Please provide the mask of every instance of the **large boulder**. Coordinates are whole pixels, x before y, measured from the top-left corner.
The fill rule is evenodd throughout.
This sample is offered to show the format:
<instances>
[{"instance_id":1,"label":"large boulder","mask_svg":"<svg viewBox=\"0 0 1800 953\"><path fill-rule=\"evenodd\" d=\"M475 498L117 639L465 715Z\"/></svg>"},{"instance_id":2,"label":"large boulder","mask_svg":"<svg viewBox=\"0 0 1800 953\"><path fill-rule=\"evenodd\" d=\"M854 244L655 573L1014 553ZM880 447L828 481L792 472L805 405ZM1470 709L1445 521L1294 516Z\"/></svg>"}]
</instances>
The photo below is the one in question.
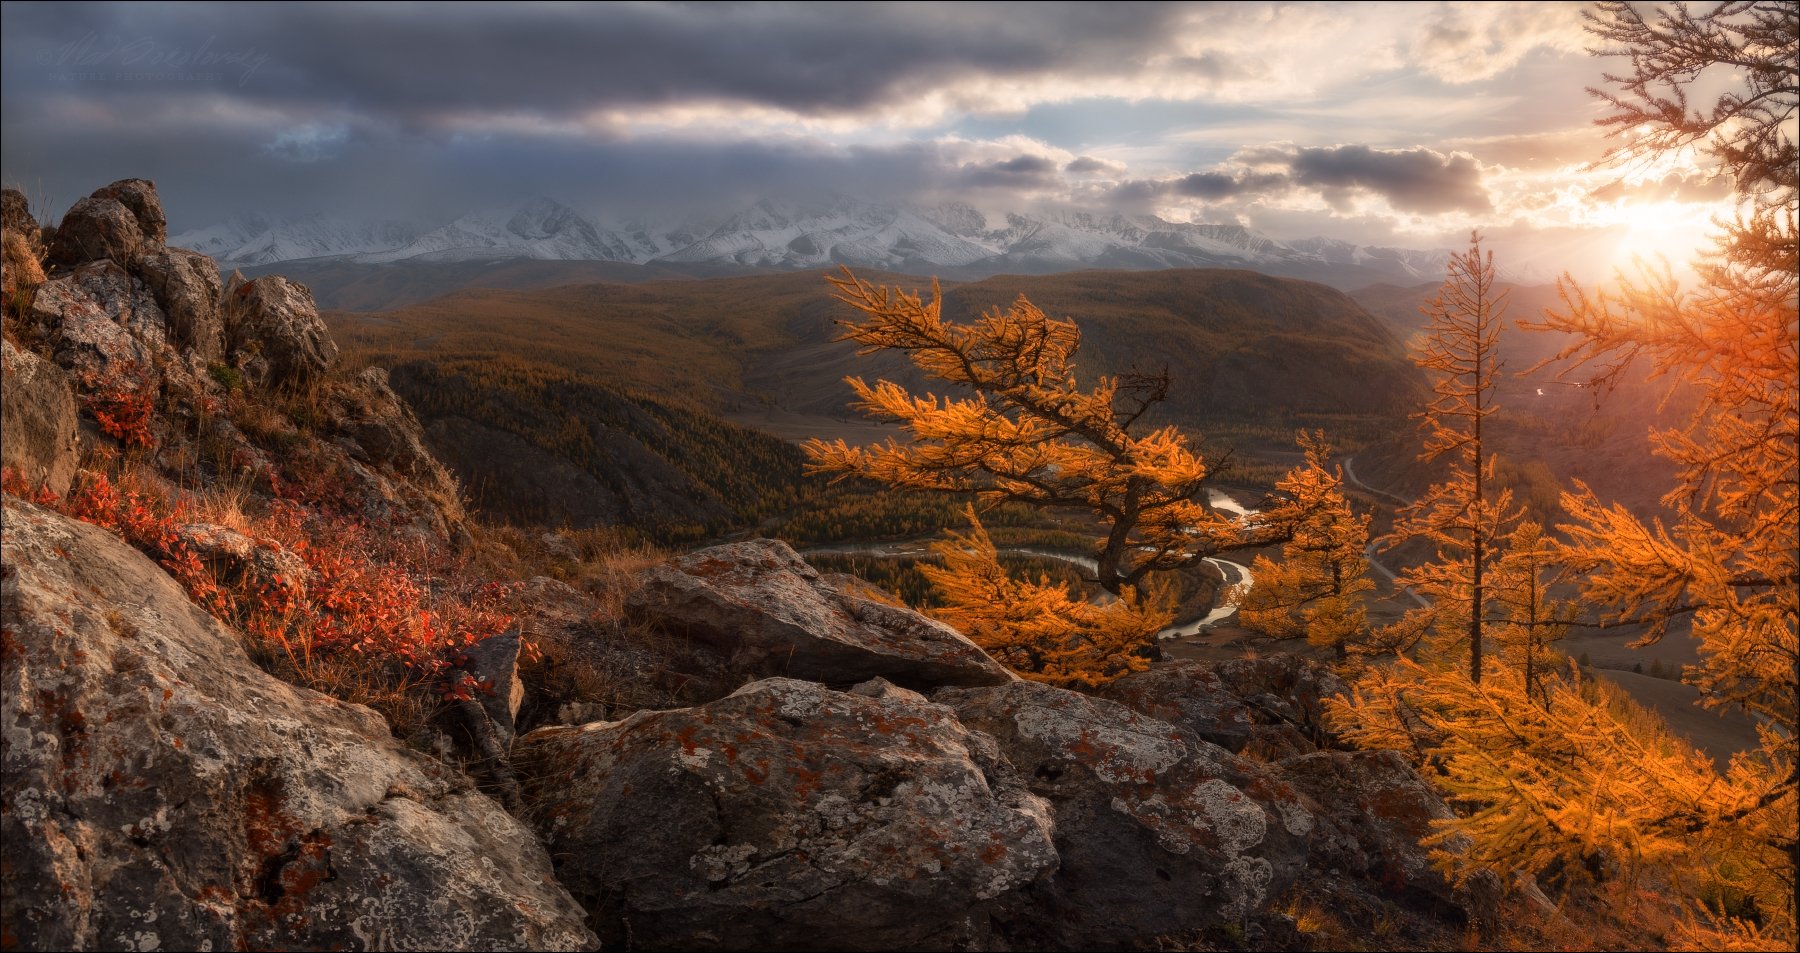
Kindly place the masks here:
<instances>
[{"instance_id":1,"label":"large boulder","mask_svg":"<svg viewBox=\"0 0 1800 953\"><path fill-rule=\"evenodd\" d=\"M153 182L139 178L130 178L114 182L91 193L94 198L115 200L130 211L145 242L152 247L163 245L167 240L166 219L165 214Z\"/></svg>"},{"instance_id":2,"label":"large boulder","mask_svg":"<svg viewBox=\"0 0 1800 953\"><path fill-rule=\"evenodd\" d=\"M558 876L589 909L603 941L644 949L983 949L993 944L990 909L997 901L1056 870L1047 805L1026 790L987 737L963 729L949 709L880 680L846 693L791 679L768 679L701 707L637 714L618 722L538 729L520 740L532 816L558 864Z\"/></svg>"},{"instance_id":3,"label":"large boulder","mask_svg":"<svg viewBox=\"0 0 1800 953\"><path fill-rule=\"evenodd\" d=\"M1491 872L1478 872L1465 884L1457 884L1431 862L1429 849L1421 845L1422 839L1437 832L1432 822L1453 819L1454 813L1397 751L1323 751L1289 758L1274 768L1308 799L1320 823L1314 867L1322 871L1335 870L1380 884L1386 896L1405 898L1429 907L1458 911L1483 930L1494 927L1502 885ZM1444 846L1455 851L1457 843Z\"/></svg>"},{"instance_id":4,"label":"large boulder","mask_svg":"<svg viewBox=\"0 0 1800 953\"><path fill-rule=\"evenodd\" d=\"M195 352L205 361L220 357L223 347L223 326L221 311L222 283L214 262L203 254L179 248L161 248L145 254L138 259L136 271L148 286L167 317L169 330L176 343Z\"/></svg>"},{"instance_id":5,"label":"large boulder","mask_svg":"<svg viewBox=\"0 0 1800 953\"><path fill-rule=\"evenodd\" d=\"M152 379L168 353L166 318L145 284L111 261L89 263L38 287L31 302L30 315L47 332L59 363L98 382L144 381Z\"/></svg>"},{"instance_id":6,"label":"large boulder","mask_svg":"<svg viewBox=\"0 0 1800 953\"><path fill-rule=\"evenodd\" d=\"M59 496L66 493L81 457L76 398L70 381L61 368L29 351L15 347L11 341L0 342L0 404L5 408L0 417L0 465L16 470L29 484L43 486Z\"/></svg>"},{"instance_id":7,"label":"large boulder","mask_svg":"<svg viewBox=\"0 0 1800 953\"><path fill-rule=\"evenodd\" d=\"M72 205L58 224L49 249L49 258L58 265L72 267L89 262L108 260L122 267L133 267L140 254L160 250L166 241L166 219L153 183L142 179L124 179L101 188Z\"/></svg>"},{"instance_id":8,"label":"large boulder","mask_svg":"<svg viewBox=\"0 0 1800 953\"><path fill-rule=\"evenodd\" d=\"M338 348L319 315L308 287L281 276L267 276L234 283L226 288L224 313L227 335L233 348L268 365L269 383L278 385L301 384L323 375L338 357Z\"/></svg>"},{"instance_id":9,"label":"large boulder","mask_svg":"<svg viewBox=\"0 0 1800 953\"><path fill-rule=\"evenodd\" d=\"M1171 725L1136 714L1117 703L1037 683L1017 682L1000 687L944 688L932 698L954 708L962 725L992 736L1032 790L1053 805L1060 872L1035 892L1042 907L1015 928L1033 944L1067 948L1135 946L1175 933L1244 923L1292 884L1305 865L1314 820L1295 791L1264 769Z\"/></svg>"},{"instance_id":10,"label":"large boulder","mask_svg":"<svg viewBox=\"0 0 1800 953\"><path fill-rule=\"evenodd\" d=\"M1271 761L1311 752L1330 735L1323 722L1323 700L1347 692L1342 680L1323 662L1292 655L1218 661L1181 660L1126 675L1105 686L1099 693L1145 715L1176 725L1235 753Z\"/></svg>"},{"instance_id":11,"label":"large boulder","mask_svg":"<svg viewBox=\"0 0 1800 953\"><path fill-rule=\"evenodd\" d=\"M78 200L64 215L49 246L49 259L62 267L72 267L90 262L105 260L128 267L145 248L146 238L135 214L118 199L96 195Z\"/></svg>"},{"instance_id":12,"label":"large boulder","mask_svg":"<svg viewBox=\"0 0 1800 953\"><path fill-rule=\"evenodd\" d=\"M0 870L0 907L7 949L593 949L582 911L552 877L549 860L533 835L461 775L397 743L377 713L277 681L253 666L233 634L203 612L148 558L97 528L7 497L4 510L4 642L0 652L0 754L5 864Z\"/></svg>"},{"instance_id":13,"label":"large boulder","mask_svg":"<svg viewBox=\"0 0 1800 953\"><path fill-rule=\"evenodd\" d=\"M647 571L628 601L628 609L656 622L670 633L702 642L733 655L735 663L751 672L847 685L880 676L908 688L925 689L947 685L999 685L1014 677L958 631L914 612L833 587L787 545L777 540L759 539L703 549Z\"/></svg>"}]
</instances>

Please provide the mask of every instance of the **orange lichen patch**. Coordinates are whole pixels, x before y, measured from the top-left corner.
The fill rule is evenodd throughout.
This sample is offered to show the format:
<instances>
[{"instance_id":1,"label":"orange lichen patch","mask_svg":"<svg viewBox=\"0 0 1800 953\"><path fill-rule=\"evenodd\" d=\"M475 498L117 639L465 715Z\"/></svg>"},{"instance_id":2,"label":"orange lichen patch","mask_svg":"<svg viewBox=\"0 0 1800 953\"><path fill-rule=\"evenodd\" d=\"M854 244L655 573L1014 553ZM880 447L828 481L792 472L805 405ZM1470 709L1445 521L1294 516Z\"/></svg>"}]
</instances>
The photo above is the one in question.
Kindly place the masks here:
<instances>
[{"instance_id":1,"label":"orange lichen patch","mask_svg":"<svg viewBox=\"0 0 1800 953\"><path fill-rule=\"evenodd\" d=\"M743 775L750 783L761 786L765 783L769 775L768 762L766 758L758 758L754 765L746 764L743 769Z\"/></svg>"},{"instance_id":2,"label":"orange lichen patch","mask_svg":"<svg viewBox=\"0 0 1800 953\"><path fill-rule=\"evenodd\" d=\"M205 885L195 892L195 899L201 903L231 903L236 901L236 895L227 888L217 885Z\"/></svg>"},{"instance_id":3,"label":"orange lichen patch","mask_svg":"<svg viewBox=\"0 0 1800 953\"><path fill-rule=\"evenodd\" d=\"M244 796L244 827L247 844L252 853L260 858L273 857L285 852L287 845L297 832L297 826L282 810L282 783L278 780L265 780L252 783L246 790Z\"/></svg>"},{"instance_id":4,"label":"orange lichen patch","mask_svg":"<svg viewBox=\"0 0 1800 953\"><path fill-rule=\"evenodd\" d=\"M1293 803L1300 799L1293 785L1263 774L1253 774L1241 786L1242 790L1260 801L1267 802L1283 801Z\"/></svg>"},{"instance_id":5,"label":"orange lichen patch","mask_svg":"<svg viewBox=\"0 0 1800 953\"><path fill-rule=\"evenodd\" d=\"M324 831L315 831L305 836L295 852L294 858L280 869L277 879L283 894L282 902L286 905L290 901L297 904L320 884L336 878L329 861L331 838Z\"/></svg>"},{"instance_id":6,"label":"orange lichen patch","mask_svg":"<svg viewBox=\"0 0 1800 953\"><path fill-rule=\"evenodd\" d=\"M803 799L808 797L820 788L822 776L820 772L812 771L797 764L791 767L790 772L793 778L793 789L796 796Z\"/></svg>"},{"instance_id":7,"label":"orange lichen patch","mask_svg":"<svg viewBox=\"0 0 1800 953\"><path fill-rule=\"evenodd\" d=\"M734 562L713 557L709 557L684 565L681 570L686 574L704 578L715 578L728 575L738 565Z\"/></svg>"},{"instance_id":8,"label":"orange lichen patch","mask_svg":"<svg viewBox=\"0 0 1800 953\"><path fill-rule=\"evenodd\" d=\"M979 856L984 863L991 865L996 863L1005 858L1008 852L1006 847L997 836L990 835L991 840L989 845L983 849Z\"/></svg>"},{"instance_id":9,"label":"orange lichen patch","mask_svg":"<svg viewBox=\"0 0 1800 953\"><path fill-rule=\"evenodd\" d=\"M1084 728L1076 741L1067 746L1066 750L1071 754L1077 756L1078 760L1089 761L1097 759L1101 754L1100 748L1094 743L1088 730Z\"/></svg>"}]
</instances>

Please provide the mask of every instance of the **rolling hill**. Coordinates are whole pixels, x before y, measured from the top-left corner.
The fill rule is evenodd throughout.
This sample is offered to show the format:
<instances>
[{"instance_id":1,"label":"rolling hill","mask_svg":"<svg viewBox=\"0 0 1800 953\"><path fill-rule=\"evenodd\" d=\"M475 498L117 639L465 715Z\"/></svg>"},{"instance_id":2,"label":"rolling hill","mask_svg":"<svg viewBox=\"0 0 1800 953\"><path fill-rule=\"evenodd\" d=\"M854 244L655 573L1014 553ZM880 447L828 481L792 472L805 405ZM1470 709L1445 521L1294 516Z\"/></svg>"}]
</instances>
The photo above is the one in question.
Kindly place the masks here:
<instances>
[{"instance_id":1,"label":"rolling hill","mask_svg":"<svg viewBox=\"0 0 1800 953\"><path fill-rule=\"evenodd\" d=\"M622 387L679 398L720 414L749 413L772 408L825 421L847 417L845 376L885 377L914 388L926 385L897 355L858 356L853 345L837 341L835 321L853 316L818 273L621 283L590 283L534 291L470 290L382 314L332 313L333 329L354 348L371 352L382 362L510 354L556 365ZM1259 418L1340 414L1398 418L1411 411L1422 386L1391 327L1343 294L1321 285L1236 270L1191 269L1150 272L1079 272L944 284L946 315L963 320L1024 295L1050 313L1075 319L1085 336L1079 366L1087 376L1167 368L1174 382L1165 415L1186 424L1232 416ZM926 279L866 272L867 279L917 289Z\"/></svg>"},{"instance_id":2,"label":"rolling hill","mask_svg":"<svg viewBox=\"0 0 1800 953\"><path fill-rule=\"evenodd\" d=\"M333 333L358 359L394 368L393 385L417 408L432 447L459 475L485 510L515 522L684 526L699 532L752 523L795 502L805 483L793 445L767 435L869 438L882 434L851 411L846 375L891 379L917 391L931 387L899 354L858 355L856 346L838 340L835 321L853 316L818 274L762 274L726 278L586 283L539 290L473 289L386 313L329 312ZM1211 437L1207 452L1288 446L1294 427L1308 425L1367 438L1401 429L1423 386L1389 325L1327 286L1234 270L1167 270L1000 277L944 286L946 315L965 320L1024 294L1050 313L1075 318L1085 337L1078 365L1087 381L1106 374L1167 370L1173 384L1159 419ZM872 272L866 278L913 288L927 280Z\"/></svg>"}]
</instances>

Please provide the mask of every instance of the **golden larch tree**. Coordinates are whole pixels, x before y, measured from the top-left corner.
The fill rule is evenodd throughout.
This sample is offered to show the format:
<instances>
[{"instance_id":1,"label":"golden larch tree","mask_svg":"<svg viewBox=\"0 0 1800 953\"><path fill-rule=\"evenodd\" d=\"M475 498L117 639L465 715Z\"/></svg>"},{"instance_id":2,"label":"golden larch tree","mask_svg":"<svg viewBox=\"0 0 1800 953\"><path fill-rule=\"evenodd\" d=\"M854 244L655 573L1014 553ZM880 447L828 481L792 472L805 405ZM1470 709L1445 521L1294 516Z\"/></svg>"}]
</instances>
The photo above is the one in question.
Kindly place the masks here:
<instances>
[{"instance_id":1,"label":"golden larch tree","mask_svg":"<svg viewBox=\"0 0 1800 953\"><path fill-rule=\"evenodd\" d=\"M1488 594L1485 577L1497 543L1518 516L1509 492L1495 480L1496 457L1486 452L1484 422L1498 410L1493 392L1500 369L1498 342L1508 293L1497 289L1493 252L1482 254L1480 234L1474 234L1469 249L1450 258L1445 283L1424 310L1431 320L1425 337L1414 349L1414 360L1431 378L1434 397L1418 417L1426 433L1421 460L1442 463L1449 474L1400 511L1385 541L1391 544L1422 537L1437 547L1436 560L1402 571L1398 582L1431 601L1394 626L1395 632L1434 633L1446 644L1460 638L1467 640L1469 678L1480 683ZM1405 642L1390 632L1384 641Z\"/></svg>"},{"instance_id":2,"label":"golden larch tree","mask_svg":"<svg viewBox=\"0 0 1800 953\"><path fill-rule=\"evenodd\" d=\"M1157 593L1141 599L1135 589L1127 588L1121 598L1092 603L1066 585L1041 577L1035 581L1012 577L998 561L998 553L972 506L966 511L971 527L967 533L953 533L932 546L942 565L921 564L920 570L944 601L931 614L957 628L1007 667L1030 679L1066 686L1095 686L1149 665L1143 649L1147 637L1168 625L1173 616Z\"/></svg>"},{"instance_id":3,"label":"golden larch tree","mask_svg":"<svg viewBox=\"0 0 1800 953\"><path fill-rule=\"evenodd\" d=\"M1730 178L1739 207L1721 226L1714 250L1697 264L1698 287L1683 289L1667 269L1647 267L1595 294L1564 277L1562 305L1539 326L1572 334L1572 343L1557 356L1591 371L1587 383L1599 387L1643 362L1664 380L1700 395L1686 424L1652 435L1656 452L1677 464L1678 481L1663 498L1669 517L1649 520L1600 500L1583 485L1565 496L1564 558L1582 582L1582 598L1616 624L1644 626L1643 644L1662 638L1678 620L1688 620L1701 660L1683 674L1708 706L1738 706L1758 719L1761 746L1735 756L1723 781L1732 797L1716 811L1690 818L1688 835L1734 845L1736 870L1745 871L1763 929L1793 944L1795 868L1800 849L1796 820L1800 677L1800 286L1796 228L1800 175L1794 128L1800 105L1800 5L1786 2L1724 2L1699 13L1682 4L1653 8L1608 1L1587 14L1600 54L1628 58L1630 71L1606 77L1613 90L1591 90L1613 107L1601 121L1621 140L1608 158L1616 163L1687 160ZM1724 90L1703 109L1687 98L1694 89Z\"/></svg>"},{"instance_id":4,"label":"golden larch tree","mask_svg":"<svg viewBox=\"0 0 1800 953\"><path fill-rule=\"evenodd\" d=\"M1734 754L1722 769L1672 739L1656 720L1572 667L1526 676L1508 652L1480 684L1455 669L1399 663L1371 674L1333 711L1358 743L1398 746L1437 766L1440 783L1473 809L1442 832L1469 836L1472 861L1503 870L1573 869L1589 854L1611 855L1628 871L1653 863L1661 880L1692 897L1739 895L1735 910L1708 904L1673 942L1706 949L1793 949L1795 938L1797 680L1800 646L1800 311L1797 301L1795 119L1800 97L1800 4L1772 2L1716 4L1706 11L1607 2L1587 15L1601 54L1629 58L1631 72L1607 77L1616 92L1595 91L1615 108L1602 122L1622 136L1613 161L1709 160L1715 173L1730 176L1740 202L1690 291L1681 289L1665 266L1593 293L1565 277L1562 305L1537 325L1572 335L1560 358L1591 371L1585 383L1600 389L1635 364L1700 396L1685 425L1653 435L1655 449L1678 466L1678 482L1663 499L1668 516L1648 519L1601 500L1582 485L1561 499L1568 515L1554 551L1590 606L1612 624L1642 626L1648 644L1687 620L1701 657L1683 676L1710 706L1738 706L1756 718L1759 747ZM1689 89L1727 89L1704 111L1689 104ZM1515 553L1541 549L1515 541Z\"/></svg>"},{"instance_id":5,"label":"golden larch tree","mask_svg":"<svg viewBox=\"0 0 1800 953\"><path fill-rule=\"evenodd\" d=\"M1291 537L1283 545L1279 562L1258 554L1252 567L1256 585L1246 595L1239 611L1239 623L1277 639L1304 638L1311 644L1335 649L1339 658L1346 657L1350 645L1361 642L1369 632L1363 595L1376 587L1367 576L1368 514L1355 514L1342 492L1342 469L1327 466L1330 449L1321 433L1301 433L1298 440L1305 455L1305 465L1294 469L1277 484L1277 489L1296 506L1300 522L1291 528Z\"/></svg>"},{"instance_id":6,"label":"golden larch tree","mask_svg":"<svg viewBox=\"0 0 1800 953\"><path fill-rule=\"evenodd\" d=\"M899 424L910 438L863 447L814 439L806 444L812 472L867 477L899 488L974 494L984 506L1013 501L1039 508L1071 508L1095 514L1104 530L1094 549L1097 585L1116 596L1155 572L1192 567L1221 552L1267 544L1275 534L1255 532L1196 501L1212 471L1175 426L1136 433L1146 411L1166 396L1166 377L1101 378L1087 390L1077 382L1074 360L1082 336L1073 321L1053 319L1021 296L1008 310L992 309L967 326L945 321L941 315L942 296L934 282L932 300L867 283L846 272L846 278L830 277L842 300L866 315L861 322L845 323L845 337L873 349L903 351L929 379L944 382L968 394L964 397L916 396L890 381L847 380L859 399L854 406L872 418Z\"/></svg>"},{"instance_id":7,"label":"golden larch tree","mask_svg":"<svg viewBox=\"0 0 1800 953\"><path fill-rule=\"evenodd\" d=\"M863 314L861 321L843 322L845 337L873 350L900 350L930 379L947 384L962 396L913 395L895 383L848 378L864 414L900 425L908 437L863 447L814 439L806 445L812 472L869 478L900 488L973 495L985 507L1007 502L1085 512L1097 520L1098 536L1092 550L1096 583L1123 605L1097 608L1054 586L1007 579L979 525L939 548L947 567L928 571L950 604L940 614L968 630L1026 675L1064 681L1100 682L1124 671L1123 645L1135 639L1140 652L1168 619L1154 592L1154 573L1191 568L1220 553L1282 542L1306 522L1307 506L1322 505L1327 493L1282 503L1249 520L1233 520L1197 501L1213 471L1175 426L1142 427L1146 412L1167 396L1167 376L1102 377L1086 389L1078 382L1074 361L1082 338L1074 321L1053 319L1022 296L1008 310L992 309L968 325L943 320L936 283L931 300L861 281L846 270L844 278L831 278L840 299Z\"/></svg>"}]
</instances>

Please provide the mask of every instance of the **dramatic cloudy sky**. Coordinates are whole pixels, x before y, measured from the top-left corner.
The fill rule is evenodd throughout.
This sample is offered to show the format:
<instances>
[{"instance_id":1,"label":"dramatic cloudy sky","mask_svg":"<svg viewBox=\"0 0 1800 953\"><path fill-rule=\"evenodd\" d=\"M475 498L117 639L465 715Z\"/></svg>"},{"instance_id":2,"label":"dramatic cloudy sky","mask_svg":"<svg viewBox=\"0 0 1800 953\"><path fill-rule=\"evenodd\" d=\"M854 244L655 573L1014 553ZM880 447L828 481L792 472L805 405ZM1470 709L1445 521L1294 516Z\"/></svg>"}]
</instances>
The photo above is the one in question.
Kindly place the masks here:
<instances>
[{"instance_id":1,"label":"dramatic cloudy sky","mask_svg":"<svg viewBox=\"0 0 1800 953\"><path fill-rule=\"evenodd\" d=\"M1606 148L1591 124L1600 107L1582 91L1619 64L1588 55L1577 4L1007 4L623 3L581 7L552 4L4 4L2 172L6 183L60 206L110 180L135 174L157 180L177 231L248 210L442 218L543 193L594 213L745 201L765 193L829 189L896 201L965 200L988 210L1057 206L1151 212L1173 219L1241 222L1278 237L1329 236L1420 247L1451 244L1479 225L1516 258L1549 264L1599 247L1665 248L1691 238L1717 209L1725 187L1678 165L1639 170L1615 186L1583 168Z\"/></svg>"}]
</instances>

